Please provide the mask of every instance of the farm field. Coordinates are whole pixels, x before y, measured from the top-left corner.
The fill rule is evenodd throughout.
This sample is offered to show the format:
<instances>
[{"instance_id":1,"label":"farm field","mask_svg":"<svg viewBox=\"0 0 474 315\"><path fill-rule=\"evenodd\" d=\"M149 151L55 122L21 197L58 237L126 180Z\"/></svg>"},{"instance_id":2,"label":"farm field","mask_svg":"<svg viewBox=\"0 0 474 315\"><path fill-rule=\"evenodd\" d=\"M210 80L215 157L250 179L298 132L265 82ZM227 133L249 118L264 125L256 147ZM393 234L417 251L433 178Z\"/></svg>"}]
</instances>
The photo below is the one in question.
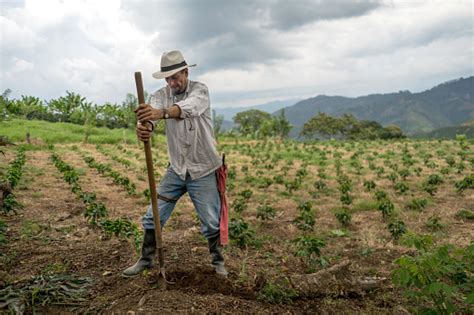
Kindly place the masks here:
<instances>
[{"instance_id":1,"label":"farm field","mask_svg":"<svg viewBox=\"0 0 474 315\"><path fill-rule=\"evenodd\" d=\"M276 140L254 140L239 138L219 138L219 151L225 154L229 171L227 184L230 213L229 231L231 244L224 249L229 278L223 279L213 274L206 241L201 234L199 221L187 195L181 199L163 231L167 276L175 283L162 290L158 288L153 270L135 278L123 278L120 273L137 259L142 230L139 222L148 205L146 166L142 145L134 141L130 131L100 138L100 129L91 143L85 144L68 129L55 139L55 128L47 135L34 137L51 124L42 123L30 130L32 137L31 144L23 144L23 132L9 135L11 127L3 129L17 145L1 147L0 177L13 184L11 198L5 199L0 214L0 307L0 311L95 313L227 312L353 314L399 314L416 312L428 308L440 313L456 311L466 313L472 311L474 280L474 143L460 136L457 140L343 141L325 141L306 143ZM169 165L164 136L156 135L153 149L157 182Z\"/></svg>"}]
</instances>

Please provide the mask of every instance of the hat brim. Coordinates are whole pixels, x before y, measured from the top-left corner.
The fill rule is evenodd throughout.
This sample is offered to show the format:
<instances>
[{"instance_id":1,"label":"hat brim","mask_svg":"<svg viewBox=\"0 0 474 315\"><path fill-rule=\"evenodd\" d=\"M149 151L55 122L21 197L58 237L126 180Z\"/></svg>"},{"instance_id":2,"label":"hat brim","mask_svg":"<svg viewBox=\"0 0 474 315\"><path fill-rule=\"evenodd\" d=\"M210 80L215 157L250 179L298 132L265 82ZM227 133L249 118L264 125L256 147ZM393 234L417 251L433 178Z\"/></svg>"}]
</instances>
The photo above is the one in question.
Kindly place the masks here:
<instances>
[{"instance_id":1,"label":"hat brim","mask_svg":"<svg viewBox=\"0 0 474 315\"><path fill-rule=\"evenodd\" d=\"M186 65L182 67L177 68L170 71L163 72L159 71L152 74L153 77L157 79L163 79L167 77L171 76L178 72L187 68L196 66L196 64L192 64L194 65Z\"/></svg>"}]
</instances>

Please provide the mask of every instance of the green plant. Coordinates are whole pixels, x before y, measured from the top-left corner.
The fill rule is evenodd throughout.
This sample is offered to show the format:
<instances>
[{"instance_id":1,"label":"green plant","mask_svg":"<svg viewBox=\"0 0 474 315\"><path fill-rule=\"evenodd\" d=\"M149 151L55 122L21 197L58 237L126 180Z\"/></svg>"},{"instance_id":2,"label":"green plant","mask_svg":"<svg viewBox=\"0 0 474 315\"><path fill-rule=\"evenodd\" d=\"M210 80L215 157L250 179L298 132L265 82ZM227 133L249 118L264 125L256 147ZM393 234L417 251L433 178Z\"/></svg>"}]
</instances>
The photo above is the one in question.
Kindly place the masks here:
<instances>
[{"instance_id":1,"label":"green plant","mask_svg":"<svg viewBox=\"0 0 474 315\"><path fill-rule=\"evenodd\" d=\"M474 220L474 211L469 210L465 209L461 209L456 213L456 217L466 220Z\"/></svg>"},{"instance_id":2,"label":"green plant","mask_svg":"<svg viewBox=\"0 0 474 315\"><path fill-rule=\"evenodd\" d=\"M113 234L117 236L121 236L127 238L129 238L135 235L138 228L136 224L132 223L129 219L123 218L118 218L114 220L107 219L100 221L100 225L106 233Z\"/></svg>"},{"instance_id":3,"label":"green plant","mask_svg":"<svg viewBox=\"0 0 474 315\"><path fill-rule=\"evenodd\" d=\"M405 255L395 260L395 264L399 266L392 273L393 282L397 285L407 290L405 294L411 300L415 303L421 306L419 312L425 314L434 314L471 313L469 310L472 305L474 298L473 294L474 286L473 278L474 268L474 243L472 243L464 248L455 246L450 244L439 247L431 251L423 251L413 257Z\"/></svg>"},{"instance_id":4,"label":"green plant","mask_svg":"<svg viewBox=\"0 0 474 315\"><path fill-rule=\"evenodd\" d=\"M325 267L328 263L325 257L321 255L321 249L326 246L326 243L321 239L310 236L303 236L295 239L294 241L296 245L296 255L303 258L311 269L315 268L317 265Z\"/></svg>"},{"instance_id":5,"label":"green plant","mask_svg":"<svg viewBox=\"0 0 474 315\"><path fill-rule=\"evenodd\" d=\"M432 231L436 231L441 230L444 226L441 222L441 220L439 216L434 215L434 216L429 217L426 224L426 227Z\"/></svg>"},{"instance_id":6,"label":"green plant","mask_svg":"<svg viewBox=\"0 0 474 315\"><path fill-rule=\"evenodd\" d=\"M98 223L98 219L107 217L108 213L106 206L102 203L98 203L94 202L89 204L84 212L84 216L89 219L90 223L94 225Z\"/></svg>"},{"instance_id":7,"label":"green plant","mask_svg":"<svg viewBox=\"0 0 474 315\"><path fill-rule=\"evenodd\" d=\"M464 190L469 189L473 189L474 187L474 174L470 174L459 181L456 181L454 185L455 185L456 191L460 194L464 192Z\"/></svg>"},{"instance_id":8,"label":"green plant","mask_svg":"<svg viewBox=\"0 0 474 315\"><path fill-rule=\"evenodd\" d=\"M404 222L400 220L396 221L394 221L389 223L388 225L388 229L394 240L398 240L399 239L401 235L405 234L407 230Z\"/></svg>"},{"instance_id":9,"label":"green plant","mask_svg":"<svg viewBox=\"0 0 474 315\"><path fill-rule=\"evenodd\" d=\"M268 303L277 304L287 304L292 303L293 300L298 297L297 290L293 289L291 285L287 279L283 280L278 283L271 282L267 282L261 290L259 291L257 299Z\"/></svg>"},{"instance_id":10,"label":"green plant","mask_svg":"<svg viewBox=\"0 0 474 315\"><path fill-rule=\"evenodd\" d=\"M241 219L232 218L229 223L229 236L232 241L238 246L242 248L248 246L254 238L254 231L250 227L248 223Z\"/></svg>"},{"instance_id":11,"label":"green plant","mask_svg":"<svg viewBox=\"0 0 474 315\"><path fill-rule=\"evenodd\" d=\"M253 191L249 189L245 189L247 190L244 190L237 195L241 196L244 200L249 200L253 194Z\"/></svg>"},{"instance_id":12,"label":"green plant","mask_svg":"<svg viewBox=\"0 0 474 315\"><path fill-rule=\"evenodd\" d=\"M311 203L309 201L302 203L298 205L299 214L295 219L293 222L300 230L305 231L312 231L314 227L315 221L315 217L313 212Z\"/></svg>"},{"instance_id":13,"label":"green plant","mask_svg":"<svg viewBox=\"0 0 474 315\"><path fill-rule=\"evenodd\" d=\"M382 212L383 218L384 219L386 219L391 216L394 211L395 208L393 203L392 203L390 199L386 198L385 199L381 199L378 203L378 210Z\"/></svg>"},{"instance_id":14,"label":"green plant","mask_svg":"<svg viewBox=\"0 0 474 315\"><path fill-rule=\"evenodd\" d=\"M2 205L1 210L3 214L8 214L12 212L16 214L17 214L17 211L16 210L20 209L23 207L16 199L15 195L10 193L11 194L7 194L6 197L4 197Z\"/></svg>"},{"instance_id":15,"label":"green plant","mask_svg":"<svg viewBox=\"0 0 474 315\"><path fill-rule=\"evenodd\" d=\"M319 191L325 191L327 188L327 184L321 179L322 180L318 180L314 182L314 187Z\"/></svg>"},{"instance_id":16,"label":"green plant","mask_svg":"<svg viewBox=\"0 0 474 315\"><path fill-rule=\"evenodd\" d=\"M343 209L339 209L335 212L335 216L337 220L342 226L347 227L349 226L351 221L352 217L347 208L341 208Z\"/></svg>"},{"instance_id":17,"label":"green plant","mask_svg":"<svg viewBox=\"0 0 474 315\"><path fill-rule=\"evenodd\" d=\"M262 205L258 206L256 212L257 212L256 216L262 220L274 219L272 218L274 218L276 214L276 209L271 206L267 204Z\"/></svg>"},{"instance_id":18,"label":"green plant","mask_svg":"<svg viewBox=\"0 0 474 315\"><path fill-rule=\"evenodd\" d=\"M395 189L398 193L403 194L409 190L409 189L408 185L404 182L397 182L394 187L395 187Z\"/></svg>"},{"instance_id":19,"label":"green plant","mask_svg":"<svg viewBox=\"0 0 474 315\"><path fill-rule=\"evenodd\" d=\"M248 205L247 204L247 199L243 198L245 197L242 197L235 199L233 205L232 203L232 208L238 213L242 213L243 211L247 209Z\"/></svg>"},{"instance_id":20,"label":"green plant","mask_svg":"<svg viewBox=\"0 0 474 315\"><path fill-rule=\"evenodd\" d=\"M406 208L410 210L421 211L426 208L427 204L428 206L428 202L426 199L422 198L413 198L410 202L410 203L406 205Z\"/></svg>"},{"instance_id":21,"label":"green plant","mask_svg":"<svg viewBox=\"0 0 474 315\"><path fill-rule=\"evenodd\" d=\"M374 181L370 180L365 180L363 183L363 185L367 191L371 191L371 190L376 188L376 183Z\"/></svg>"},{"instance_id":22,"label":"green plant","mask_svg":"<svg viewBox=\"0 0 474 315\"><path fill-rule=\"evenodd\" d=\"M348 205L352 204L353 198L347 193L343 193L340 198L341 203L345 205Z\"/></svg>"},{"instance_id":23,"label":"green plant","mask_svg":"<svg viewBox=\"0 0 474 315\"><path fill-rule=\"evenodd\" d=\"M419 251L427 252L433 245L433 237L429 234L417 234L412 232L408 232L402 235L400 240L400 244L410 247L414 247Z\"/></svg>"}]
</instances>

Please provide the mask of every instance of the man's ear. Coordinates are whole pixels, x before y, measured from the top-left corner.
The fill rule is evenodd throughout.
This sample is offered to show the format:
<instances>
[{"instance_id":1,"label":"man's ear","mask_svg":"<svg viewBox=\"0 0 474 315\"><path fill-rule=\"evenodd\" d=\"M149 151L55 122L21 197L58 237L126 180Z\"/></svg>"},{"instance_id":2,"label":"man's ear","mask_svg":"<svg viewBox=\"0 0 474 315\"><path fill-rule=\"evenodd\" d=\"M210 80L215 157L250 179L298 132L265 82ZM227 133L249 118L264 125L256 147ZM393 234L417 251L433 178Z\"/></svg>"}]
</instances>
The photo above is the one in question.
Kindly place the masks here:
<instances>
[{"instance_id":1,"label":"man's ear","mask_svg":"<svg viewBox=\"0 0 474 315\"><path fill-rule=\"evenodd\" d=\"M186 68L185 70L184 68L184 73L186 77L187 79L189 74L188 72L188 68Z\"/></svg>"}]
</instances>

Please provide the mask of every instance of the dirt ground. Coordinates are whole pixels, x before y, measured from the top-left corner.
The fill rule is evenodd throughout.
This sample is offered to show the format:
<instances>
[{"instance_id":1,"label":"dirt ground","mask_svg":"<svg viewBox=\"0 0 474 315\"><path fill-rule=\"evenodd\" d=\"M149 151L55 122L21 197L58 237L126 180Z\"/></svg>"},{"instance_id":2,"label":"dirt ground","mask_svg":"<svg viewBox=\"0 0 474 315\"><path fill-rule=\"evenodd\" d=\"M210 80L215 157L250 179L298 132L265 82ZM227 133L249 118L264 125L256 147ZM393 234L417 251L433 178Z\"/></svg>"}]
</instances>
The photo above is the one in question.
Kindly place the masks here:
<instances>
[{"instance_id":1,"label":"dirt ground","mask_svg":"<svg viewBox=\"0 0 474 315\"><path fill-rule=\"evenodd\" d=\"M274 186L254 196L249 208L255 209L262 199L271 200L277 209L277 216L271 222L261 222L256 219L254 210L249 212L248 218L258 229L258 234L265 236L260 246L241 248L232 245L225 248L226 264L230 274L226 280L213 274L206 242L201 235L190 199L186 195L180 202L163 232L166 262L166 273L171 283L163 290L157 281L156 270L133 278L122 278L121 271L135 262L137 255L131 241L108 235L88 222L83 213L85 206L70 190L68 185L50 160L50 152L45 149L26 151L27 158L22 179L14 194L23 207L16 215L2 216L2 220L8 225L7 242L0 246L0 289L28 282L32 276L50 274L67 274L90 278L93 282L84 300L74 305L50 305L36 308L45 313L99 313L122 314L191 313L298 313L335 314L405 314L412 306L403 296L403 292L391 284L390 274L394 267L391 261L413 250L393 243L379 214L373 211L360 211L353 214L349 237L328 237L326 247L323 252L332 265L344 259L351 260L350 270L353 276L369 276L384 280L374 290L359 292L339 289L327 294L318 294L301 297L280 304L266 302L261 295L262 285L282 275L304 274L308 266L295 254L289 239L299 234L292 222L297 213L295 200L272 190ZM88 145L72 150L70 146L57 146L57 151L64 161L79 170L83 191L96 192L98 200L106 204L111 218L127 217L138 225L147 207L146 201L142 195L131 196L121 187L87 166L82 155L92 155L97 161L110 163L114 169L131 178L140 192L147 188L144 172L140 168L144 160L129 158L134 154L118 153L135 161L132 166L126 167L97 151L96 147ZM441 189L422 218L406 212L400 214L410 225L410 229L419 232L426 232L424 225L426 218L433 214L442 215L445 225L441 237L454 244L465 245L473 240L473 223L456 220L453 213L461 207L468 208L474 204L473 195L467 194L461 198L455 192ZM330 209L337 204L337 198L323 196L317 201L318 210L316 216L317 226L324 226L323 234L340 228ZM249 160L241 156L232 157L232 152L228 159L240 169L240 162ZM15 150L10 150L4 159L8 161L13 160ZM231 203L240 189L229 192ZM311 188L305 188L301 194L303 200ZM128 152L140 152L139 148L130 147ZM362 191L358 197L364 198ZM28 307L26 313L33 312Z\"/></svg>"}]
</instances>

